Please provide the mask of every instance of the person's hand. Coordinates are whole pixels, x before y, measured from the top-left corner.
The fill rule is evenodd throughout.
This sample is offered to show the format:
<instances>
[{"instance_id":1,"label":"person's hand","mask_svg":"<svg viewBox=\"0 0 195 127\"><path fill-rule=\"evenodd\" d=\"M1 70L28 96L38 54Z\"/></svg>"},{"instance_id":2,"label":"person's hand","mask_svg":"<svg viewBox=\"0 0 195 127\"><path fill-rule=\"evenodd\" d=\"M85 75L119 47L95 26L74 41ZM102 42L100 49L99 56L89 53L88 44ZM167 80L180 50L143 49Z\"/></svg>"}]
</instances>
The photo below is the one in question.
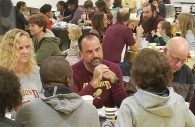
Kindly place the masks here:
<instances>
[{"instance_id":1,"label":"person's hand","mask_svg":"<svg viewBox=\"0 0 195 127\"><path fill-rule=\"evenodd\" d=\"M152 36L156 35L156 34L155 30L152 30L151 33Z\"/></svg>"},{"instance_id":2,"label":"person's hand","mask_svg":"<svg viewBox=\"0 0 195 127\"><path fill-rule=\"evenodd\" d=\"M161 35L157 30L156 35L159 37L161 37Z\"/></svg>"},{"instance_id":3,"label":"person's hand","mask_svg":"<svg viewBox=\"0 0 195 127\"><path fill-rule=\"evenodd\" d=\"M144 31L143 27L142 26L142 25L138 26L137 25L136 31L136 35L140 35L141 37L141 35Z\"/></svg>"},{"instance_id":4,"label":"person's hand","mask_svg":"<svg viewBox=\"0 0 195 127\"><path fill-rule=\"evenodd\" d=\"M110 68L105 65L101 64L97 66L96 66L93 72L93 77L90 83L91 84L93 88L97 88L98 87L98 83L102 80L103 74L104 73L108 71L109 69Z\"/></svg>"},{"instance_id":5,"label":"person's hand","mask_svg":"<svg viewBox=\"0 0 195 127\"><path fill-rule=\"evenodd\" d=\"M104 78L110 80L111 83L116 83L114 82L118 79L115 73L110 70L109 70L105 72L104 71L103 76Z\"/></svg>"},{"instance_id":6,"label":"person's hand","mask_svg":"<svg viewBox=\"0 0 195 127\"><path fill-rule=\"evenodd\" d=\"M61 22L64 18L64 17L60 15L58 15L58 18Z\"/></svg>"}]
</instances>

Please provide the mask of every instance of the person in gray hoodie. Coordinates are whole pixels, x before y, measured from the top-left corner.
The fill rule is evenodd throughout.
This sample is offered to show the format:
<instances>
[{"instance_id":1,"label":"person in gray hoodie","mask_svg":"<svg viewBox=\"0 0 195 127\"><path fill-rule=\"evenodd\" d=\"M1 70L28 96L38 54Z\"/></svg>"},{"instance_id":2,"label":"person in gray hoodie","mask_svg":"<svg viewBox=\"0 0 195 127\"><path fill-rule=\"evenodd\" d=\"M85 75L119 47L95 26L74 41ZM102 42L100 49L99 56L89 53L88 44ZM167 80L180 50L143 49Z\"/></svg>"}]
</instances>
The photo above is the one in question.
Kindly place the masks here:
<instances>
[{"instance_id":1,"label":"person in gray hoodie","mask_svg":"<svg viewBox=\"0 0 195 127\"><path fill-rule=\"evenodd\" d=\"M30 33L33 37L34 48L35 50L37 61L38 65L41 65L42 61L48 57L51 56L56 56L61 55L61 52L59 46L60 41L58 37L57 39L55 36L50 30L46 29L47 23L47 18L44 14L40 13L41 14L36 14L31 16L28 21L29 23L29 27Z\"/></svg>"},{"instance_id":2,"label":"person in gray hoodie","mask_svg":"<svg viewBox=\"0 0 195 127\"><path fill-rule=\"evenodd\" d=\"M20 123L24 127L89 127L87 126L94 127L100 127L99 117L95 107L82 99L80 96L75 93L72 93L69 87L73 83L72 76L72 71L70 65L67 60L66 60L61 56L51 56L45 60L44 60L40 68L41 81L42 81L44 89L45 89L44 98L34 99L24 105L17 113L16 118L16 122Z\"/></svg>"},{"instance_id":3,"label":"person in gray hoodie","mask_svg":"<svg viewBox=\"0 0 195 127\"><path fill-rule=\"evenodd\" d=\"M137 87L137 91L134 95L127 98L122 102L115 125L115 127L195 127L195 117L192 113L188 108L183 97L178 94L174 92L172 87L168 87L172 79L172 75L170 66L167 60L163 54L159 52L152 49L143 49L137 56L133 64L132 71L132 78Z\"/></svg>"}]
</instances>

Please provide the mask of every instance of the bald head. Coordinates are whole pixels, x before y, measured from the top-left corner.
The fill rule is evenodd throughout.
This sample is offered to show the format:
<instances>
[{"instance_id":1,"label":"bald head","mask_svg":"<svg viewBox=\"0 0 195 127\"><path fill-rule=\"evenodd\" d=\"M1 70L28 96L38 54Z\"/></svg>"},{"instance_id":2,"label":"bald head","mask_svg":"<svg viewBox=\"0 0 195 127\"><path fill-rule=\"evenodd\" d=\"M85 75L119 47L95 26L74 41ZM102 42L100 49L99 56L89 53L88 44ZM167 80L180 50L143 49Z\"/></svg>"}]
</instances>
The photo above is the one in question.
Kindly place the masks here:
<instances>
[{"instance_id":1,"label":"bald head","mask_svg":"<svg viewBox=\"0 0 195 127\"><path fill-rule=\"evenodd\" d=\"M130 16L130 14L129 9L125 8L123 8L119 10L117 14L117 21L122 22L127 22L129 20Z\"/></svg>"},{"instance_id":2,"label":"bald head","mask_svg":"<svg viewBox=\"0 0 195 127\"><path fill-rule=\"evenodd\" d=\"M175 37L171 39L170 39L167 44L166 47L167 50L165 50L165 56L166 56L169 63L171 67L173 73L180 70L183 65L188 57L189 53L189 48L188 43L184 38L180 37Z\"/></svg>"},{"instance_id":3,"label":"bald head","mask_svg":"<svg viewBox=\"0 0 195 127\"><path fill-rule=\"evenodd\" d=\"M180 55L180 53L186 55L190 54L189 53L189 48L187 40L183 39L185 38L179 37L173 37L175 38L171 38L168 42L166 46L169 50L175 53L179 53Z\"/></svg>"}]
</instances>

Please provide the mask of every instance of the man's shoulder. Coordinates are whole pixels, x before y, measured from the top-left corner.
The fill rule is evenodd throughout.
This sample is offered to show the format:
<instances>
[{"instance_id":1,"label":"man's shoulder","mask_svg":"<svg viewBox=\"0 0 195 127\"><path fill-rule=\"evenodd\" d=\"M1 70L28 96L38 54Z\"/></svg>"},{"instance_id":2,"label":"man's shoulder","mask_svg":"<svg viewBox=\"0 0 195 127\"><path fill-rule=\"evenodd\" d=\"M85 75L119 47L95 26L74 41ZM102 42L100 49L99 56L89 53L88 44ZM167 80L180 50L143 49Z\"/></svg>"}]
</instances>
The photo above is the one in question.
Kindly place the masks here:
<instances>
[{"instance_id":1,"label":"man's shoulder","mask_svg":"<svg viewBox=\"0 0 195 127\"><path fill-rule=\"evenodd\" d=\"M73 71L75 71L79 69L79 71L82 67L83 69L84 64L83 66L83 61L82 60L78 62L71 66Z\"/></svg>"}]
</instances>

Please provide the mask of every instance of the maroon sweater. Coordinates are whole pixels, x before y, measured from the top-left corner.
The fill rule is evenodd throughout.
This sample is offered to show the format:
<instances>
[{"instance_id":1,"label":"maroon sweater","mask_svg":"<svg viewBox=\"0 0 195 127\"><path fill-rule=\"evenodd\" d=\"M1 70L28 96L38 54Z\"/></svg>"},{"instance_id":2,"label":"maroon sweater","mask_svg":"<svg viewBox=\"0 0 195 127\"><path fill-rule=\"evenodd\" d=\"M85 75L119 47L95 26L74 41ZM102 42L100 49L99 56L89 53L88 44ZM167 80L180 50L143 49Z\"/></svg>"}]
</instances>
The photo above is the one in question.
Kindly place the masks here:
<instances>
[{"instance_id":1,"label":"maroon sweater","mask_svg":"<svg viewBox=\"0 0 195 127\"><path fill-rule=\"evenodd\" d=\"M81 61L77 63L72 66L73 72L74 85L72 87L72 91L80 95L80 96L87 95L92 95L94 98L93 104L94 104L96 108L100 108L104 106L109 107L120 106L121 102L127 97L127 94L125 90L121 71L118 65L104 60L103 63L104 64L110 68L117 76L120 80L120 83L116 84L112 84L111 82L106 79L103 78L101 82L99 82L99 86L95 89L89 84L93 77L93 75L91 72L87 71L83 63L83 61Z\"/></svg>"},{"instance_id":2,"label":"maroon sweater","mask_svg":"<svg viewBox=\"0 0 195 127\"><path fill-rule=\"evenodd\" d=\"M195 92L194 90L194 94L190 104L190 109L193 113L195 116Z\"/></svg>"}]
</instances>

